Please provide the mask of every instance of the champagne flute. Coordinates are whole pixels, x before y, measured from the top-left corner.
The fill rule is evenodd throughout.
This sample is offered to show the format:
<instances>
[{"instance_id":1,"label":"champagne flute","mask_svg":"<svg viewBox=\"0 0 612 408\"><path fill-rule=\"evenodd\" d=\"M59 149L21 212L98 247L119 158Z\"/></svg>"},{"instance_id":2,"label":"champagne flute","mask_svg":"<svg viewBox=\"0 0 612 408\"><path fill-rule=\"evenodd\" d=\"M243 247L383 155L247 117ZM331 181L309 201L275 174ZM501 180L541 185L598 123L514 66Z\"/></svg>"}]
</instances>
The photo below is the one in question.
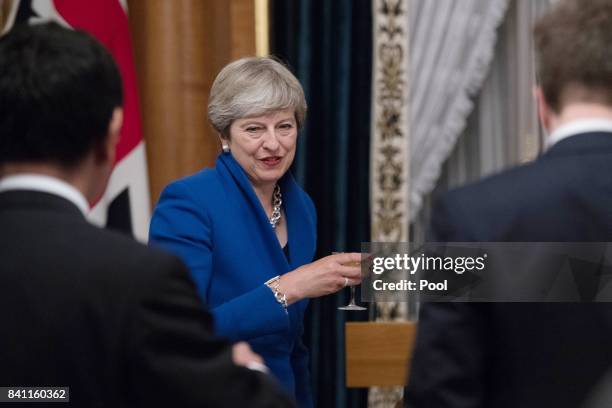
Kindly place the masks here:
<instances>
[{"instance_id":1,"label":"champagne flute","mask_svg":"<svg viewBox=\"0 0 612 408\"><path fill-rule=\"evenodd\" d=\"M367 310L367 308L357 305L355 300L356 294L356 285L350 285L350 298L349 302L346 306L338 307L338 310L351 310L360 311ZM348 266L360 266L360 262L351 262L344 265ZM333 255L342 253L340 252L332 252Z\"/></svg>"}]
</instances>

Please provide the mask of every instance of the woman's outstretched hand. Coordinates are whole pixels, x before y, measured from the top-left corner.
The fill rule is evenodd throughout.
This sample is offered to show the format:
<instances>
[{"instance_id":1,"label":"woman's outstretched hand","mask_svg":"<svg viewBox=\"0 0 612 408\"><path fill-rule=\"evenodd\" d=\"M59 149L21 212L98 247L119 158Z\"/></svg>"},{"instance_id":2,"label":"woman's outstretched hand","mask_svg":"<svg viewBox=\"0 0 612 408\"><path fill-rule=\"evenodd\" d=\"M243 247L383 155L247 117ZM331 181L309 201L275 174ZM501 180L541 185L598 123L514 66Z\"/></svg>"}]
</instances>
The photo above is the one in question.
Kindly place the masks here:
<instances>
[{"instance_id":1,"label":"woman's outstretched hand","mask_svg":"<svg viewBox=\"0 0 612 408\"><path fill-rule=\"evenodd\" d=\"M279 282L279 290L286 295L287 305L291 304L305 298L313 298L334 293L345 287L360 284L361 280L361 253L340 253L324 257L318 260L300 267L281 276Z\"/></svg>"}]
</instances>

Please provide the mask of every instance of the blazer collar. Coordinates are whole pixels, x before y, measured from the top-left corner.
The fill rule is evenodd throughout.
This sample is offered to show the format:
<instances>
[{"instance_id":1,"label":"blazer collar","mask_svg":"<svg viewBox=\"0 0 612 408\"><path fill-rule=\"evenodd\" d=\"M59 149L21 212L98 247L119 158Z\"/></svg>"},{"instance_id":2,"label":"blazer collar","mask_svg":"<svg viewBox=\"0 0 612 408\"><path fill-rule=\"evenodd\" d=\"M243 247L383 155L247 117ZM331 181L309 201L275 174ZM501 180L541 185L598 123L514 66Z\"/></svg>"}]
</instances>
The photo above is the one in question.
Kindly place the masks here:
<instances>
[{"instance_id":1,"label":"blazer collar","mask_svg":"<svg viewBox=\"0 0 612 408\"><path fill-rule=\"evenodd\" d=\"M556 143L541 156L545 159L552 157L572 155L593 154L608 154L612 153L612 132L589 132L574 135L563 139Z\"/></svg>"},{"instance_id":2,"label":"blazer collar","mask_svg":"<svg viewBox=\"0 0 612 408\"><path fill-rule=\"evenodd\" d=\"M217 160L216 166L217 170L229 176L234 182L245 199L247 205L251 208L256 220L258 228L266 241L271 243L267 247L270 255L278 269L284 272L310 261L308 252L306 247L300 243L300 238L305 232L310 230L307 217L308 211L300 193L300 188L288 170L279 181L286 218L288 234L288 241L291 264L288 263L268 218L244 170L230 153L221 153Z\"/></svg>"},{"instance_id":3,"label":"blazer collar","mask_svg":"<svg viewBox=\"0 0 612 408\"><path fill-rule=\"evenodd\" d=\"M23 190L43 192L52 194L66 199L70 201L78 207L84 215L88 214L90 207L83 193L74 186L65 181L58 178L42 174L32 173L20 173L0 178L0 192L15 190Z\"/></svg>"},{"instance_id":4,"label":"blazer collar","mask_svg":"<svg viewBox=\"0 0 612 408\"><path fill-rule=\"evenodd\" d=\"M8 190L0 193L0 211L7 210L45 211L60 213L80 218L86 221L85 217L77 205L67 199L51 193L28 190Z\"/></svg>"}]
</instances>

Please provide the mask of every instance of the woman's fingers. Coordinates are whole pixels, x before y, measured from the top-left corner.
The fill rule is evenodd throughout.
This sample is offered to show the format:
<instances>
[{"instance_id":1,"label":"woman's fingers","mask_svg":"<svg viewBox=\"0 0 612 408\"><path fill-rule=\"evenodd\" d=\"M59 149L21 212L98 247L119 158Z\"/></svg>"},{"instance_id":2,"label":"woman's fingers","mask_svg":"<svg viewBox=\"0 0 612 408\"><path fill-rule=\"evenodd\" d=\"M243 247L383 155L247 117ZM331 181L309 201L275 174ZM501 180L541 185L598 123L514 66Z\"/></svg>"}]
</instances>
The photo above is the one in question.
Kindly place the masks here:
<instances>
[{"instance_id":1,"label":"woman's fingers","mask_svg":"<svg viewBox=\"0 0 612 408\"><path fill-rule=\"evenodd\" d=\"M346 252L348 253L341 253L334 255L333 256L338 263L343 264L360 263L362 259L362 255L359 253L352 253Z\"/></svg>"},{"instance_id":2,"label":"woman's fingers","mask_svg":"<svg viewBox=\"0 0 612 408\"><path fill-rule=\"evenodd\" d=\"M305 297L316 297L336 292L344 287L357 285L361 283L361 266L362 254L358 253L342 253L331 255L320 259L310 264L302 266L295 271L289 273L281 277L280 285L288 293L288 297L295 301L294 298L298 300ZM299 295L293 296L291 295L296 293Z\"/></svg>"},{"instance_id":3,"label":"woman's fingers","mask_svg":"<svg viewBox=\"0 0 612 408\"><path fill-rule=\"evenodd\" d=\"M347 277L351 279L361 279L361 269L362 268L358 267L339 265L337 269L341 276Z\"/></svg>"}]
</instances>

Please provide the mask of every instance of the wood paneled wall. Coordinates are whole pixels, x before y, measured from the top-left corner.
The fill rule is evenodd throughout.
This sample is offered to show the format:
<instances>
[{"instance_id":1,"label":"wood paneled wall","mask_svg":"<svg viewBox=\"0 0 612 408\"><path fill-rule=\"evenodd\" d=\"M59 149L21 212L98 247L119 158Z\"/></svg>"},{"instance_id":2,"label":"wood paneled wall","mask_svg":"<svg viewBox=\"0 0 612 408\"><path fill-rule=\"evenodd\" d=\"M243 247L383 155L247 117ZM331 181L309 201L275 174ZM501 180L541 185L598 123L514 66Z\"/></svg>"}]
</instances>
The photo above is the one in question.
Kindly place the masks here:
<instances>
[{"instance_id":1,"label":"wood paneled wall","mask_svg":"<svg viewBox=\"0 0 612 408\"><path fill-rule=\"evenodd\" d=\"M230 61L243 56L255 55L255 15L254 0L128 0L129 12L139 89L144 137L146 141L152 204L155 204L163 187L173 180L196 171L205 166L212 166L219 151L220 144L207 119L207 106L210 87L218 71Z\"/></svg>"}]
</instances>

